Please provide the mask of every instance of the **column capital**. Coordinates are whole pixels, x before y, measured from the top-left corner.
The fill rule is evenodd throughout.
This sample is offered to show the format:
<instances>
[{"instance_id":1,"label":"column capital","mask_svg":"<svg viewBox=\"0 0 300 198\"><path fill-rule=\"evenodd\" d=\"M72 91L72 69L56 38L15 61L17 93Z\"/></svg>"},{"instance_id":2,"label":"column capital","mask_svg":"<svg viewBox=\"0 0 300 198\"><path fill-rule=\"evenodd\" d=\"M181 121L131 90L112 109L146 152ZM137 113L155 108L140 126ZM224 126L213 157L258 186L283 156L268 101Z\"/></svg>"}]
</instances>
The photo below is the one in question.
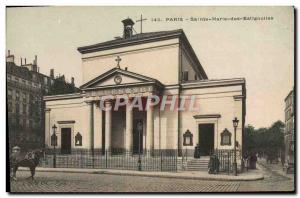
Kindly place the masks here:
<instances>
[{"instance_id":1,"label":"column capital","mask_svg":"<svg viewBox=\"0 0 300 198\"><path fill-rule=\"evenodd\" d=\"M89 105L90 105L94 103L94 100L88 100L84 102L87 103Z\"/></svg>"},{"instance_id":2,"label":"column capital","mask_svg":"<svg viewBox=\"0 0 300 198\"><path fill-rule=\"evenodd\" d=\"M98 100L94 102L96 106L96 107L100 108L100 100Z\"/></svg>"},{"instance_id":3,"label":"column capital","mask_svg":"<svg viewBox=\"0 0 300 198\"><path fill-rule=\"evenodd\" d=\"M112 100L105 100L104 103L106 105L111 105L112 104Z\"/></svg>"}]
</instances>

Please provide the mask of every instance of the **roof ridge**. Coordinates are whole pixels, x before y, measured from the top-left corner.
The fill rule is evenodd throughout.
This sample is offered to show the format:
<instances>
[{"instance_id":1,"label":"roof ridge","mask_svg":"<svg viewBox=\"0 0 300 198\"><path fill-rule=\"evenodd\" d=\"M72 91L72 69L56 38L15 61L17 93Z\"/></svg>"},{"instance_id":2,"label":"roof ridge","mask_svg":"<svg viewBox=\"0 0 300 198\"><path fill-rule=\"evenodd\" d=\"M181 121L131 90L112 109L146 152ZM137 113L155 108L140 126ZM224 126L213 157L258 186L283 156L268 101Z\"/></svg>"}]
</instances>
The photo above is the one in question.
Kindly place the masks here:
<instances>
[{"instance_id":1,"label":"roof ridge","mask_svg":"<svg viewBox=\"0 0 300 198\"><path fill-rule=\"evenodd\" d=\"M176 29L172 30L168 30L160 31L149 32L134 34L132 37L128 38L119 38L98 43L90 45L82 46L83 47L78 47L77 50L82 53L82 52L90 50L91 48L104 47L110 45L117 44L121 44L125 42L132 41L137 41L141 39L145 39L150 37L153 36L153 37L158 36L166 36L169 34L175 33L179 33L181 34L184 32L183 29Z\"/></svg>"}]
</instances>

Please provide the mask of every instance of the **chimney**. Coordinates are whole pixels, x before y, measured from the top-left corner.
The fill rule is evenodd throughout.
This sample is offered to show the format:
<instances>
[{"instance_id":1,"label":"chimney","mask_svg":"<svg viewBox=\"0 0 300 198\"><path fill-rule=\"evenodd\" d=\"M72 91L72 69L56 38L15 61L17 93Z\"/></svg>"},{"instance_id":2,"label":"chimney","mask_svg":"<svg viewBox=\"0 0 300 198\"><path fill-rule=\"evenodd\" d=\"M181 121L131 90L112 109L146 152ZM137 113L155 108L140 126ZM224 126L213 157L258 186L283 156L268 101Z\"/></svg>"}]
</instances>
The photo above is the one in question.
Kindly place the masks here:
<instances>
[{"instance_id":1,"label":"chimney","mask_svg":"<svg viewBox=\"0 0 300 198\"><path fill-rule=\"evenodd\" d=\"M10 55L10 50L8 50L8 56L6 58L6 62L10 62L14 63L14 55Z\"/></svg>"},{"instance_id":2,"label":"chimney","mask_svg":"<svg viewBox=\"0 0 300 198\"><path fill-rule=\"evenodd\" d=\"M63 75L62 74L61 79L64 83L65 81L65 76Z\"/></svg>"},{"instance_id":3,"label":"chimney","mask_svg":"<svg viewBox=\"0 0 300 198\"><path fill-rule=\"evenodd\" d=\"M26 64L26 57L25 59L25 66Z\"/></svg>"},{"instance_id":4,"label":"chimney","mask_svg":"<svg viewBox=\"0 0 300 198\"><path fill-rule=\"evenodd\" d=\"M35 55L35 58L33 62L34 65L37 65L37 55Z\"/></svg>"},{"instance_id":5,"label":"chimney","mask_svg":"<svg viewBox=\"0 0 300 198\"><path fill-rule=\"evenodd\" d=\"M53 80L54 78L54 69L50 69L50 76Z\"/></svg>"},{"instance_id":6,"label":"chimney","mask_svg":"<svg viewBox=\"0 0 300 198\"><path fill-rule=\"evenodd\" d=\"M71 85L75 86L74 85L74 77L71 77Z\"/></svg>"},{"instance_id":7,"label":"chimney","mask_svg":"<svg viewBox=\"0 0 300 198\"><path fill-rule=\"evenodd\" d=\"M134 21L133 23L132 19L128 18L126 20L125 18L122 22L124 26L123 34L123 38L126 39L132 37L133 33L133 29Z\"/></svg>"}]
</instances>

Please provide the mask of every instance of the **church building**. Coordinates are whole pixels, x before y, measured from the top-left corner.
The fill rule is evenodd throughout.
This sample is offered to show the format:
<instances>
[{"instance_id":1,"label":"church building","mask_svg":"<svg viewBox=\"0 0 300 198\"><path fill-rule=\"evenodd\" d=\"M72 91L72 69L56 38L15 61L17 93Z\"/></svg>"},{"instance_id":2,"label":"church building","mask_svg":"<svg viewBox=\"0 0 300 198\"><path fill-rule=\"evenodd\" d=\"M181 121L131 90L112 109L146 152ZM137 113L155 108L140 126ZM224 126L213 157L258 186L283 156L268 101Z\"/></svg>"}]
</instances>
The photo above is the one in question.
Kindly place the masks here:
<instances>
[{"instance_id":1,"label":"church building","mask_svg":"<svg viewBox=\"0 0 300 198\"><path fill-rule=\"evenodd\" d=\"M223 79L210 79L204 69L182 29L134 34L133 29L134 22L128 18L122 21L124 25L123 36L109 41L81 47L77 49L81 54L83 83L80 88L80 92L72 94L45 96L45 142L46 148L53 148L51 138L54 130L57 136L56 147L62 154L71 154L73 150L85 149L100 150L125 150L134 154L144 150L177 150L179 155L187 149L190 156L194 155L196 145L202 156L209 156L213 150L234 149L234 130L233 121L236 117L239 121L236 131L236 145L238 150L242 149L244 127L246 111L246 90L245 79L241 78ZM154 105L149 108L144 108L150 99ZM187 133L190 137L187 143L184 137ZM182 108L182 104L187 107L193 105L193 108ZM137 107L140 101L143 108Z\"/></svg>"}]
</instances>

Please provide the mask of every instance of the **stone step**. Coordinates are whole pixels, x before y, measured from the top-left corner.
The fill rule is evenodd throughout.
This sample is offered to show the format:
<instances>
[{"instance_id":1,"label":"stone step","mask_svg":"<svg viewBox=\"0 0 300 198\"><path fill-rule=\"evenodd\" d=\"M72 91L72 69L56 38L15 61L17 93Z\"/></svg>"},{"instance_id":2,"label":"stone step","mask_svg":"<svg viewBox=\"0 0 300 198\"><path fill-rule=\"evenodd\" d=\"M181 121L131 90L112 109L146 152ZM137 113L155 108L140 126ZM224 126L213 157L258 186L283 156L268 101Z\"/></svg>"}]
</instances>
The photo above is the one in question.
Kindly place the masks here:
<instances>
[{"instance_id":1,"label":"stone step","mask_svg":"<svg viewBox=\"0 0 300 198\"><path fill-rule=\"evenodd\" d=\"M202 162L200 163L187 163L187 165L203 165L207 164L208 166L209 163Z\"/></svg>"},{"instance_id":2,"label":"stone step","mask_svg":"<svg viewBox=\"0 0 300 198\"><path fill-rule=\"evenodd\" d=\"M209 159L207 156L206 158L192 159L190 159L187 163L186 170L189 171L207 171L208 169Z\"/></svg>"},{"instance_id":3,"label":"stone step","mask_svg":"<svg viewBox=\"0 0 300 198\"><path fill-rule=\"evenodd\" d=\"M209 161L188 161L188 163L209 163Z\"/></svg>"},{"instance_id":4,"label":"stone step","mask_svg":"<svg viewBox=\"0 0 300 198\"><path fill-rule=\"evenodd\" d=\"M195 164L197 163L193 163L191 164L186 164L189 166L199 166L208 165L208 163L199 163Z\"/></svg>"},{"instance_id":5,"label":"stone step","mask_svg":"<svg viewBox=\"0 0 300 198\"><path fill-rule=\"evenodd\" d=\"M210 162L188 162L187 164L189 165L190 164L208 164Z\"/></svg>"},{"instance_id":6,"label":"stone step","mask_svg":"<svg viewBox=\"0 0 300 198\"><path fill-rule=\"evenodd\" d=\"M185 170L190 171L206 171L209 169L207 168L188 168Z\"/></svg>"},{"instance_id":7,"label":"stone step","mask_svg":"<svg viewBox=\"0 0 300 198\"><path fill-rule=\"evenodd\" d=\"M208 166L208 164L188 164L187 166L193 167L191 166L195 167L199 167Z\"/></svg>"}]
</instances>

